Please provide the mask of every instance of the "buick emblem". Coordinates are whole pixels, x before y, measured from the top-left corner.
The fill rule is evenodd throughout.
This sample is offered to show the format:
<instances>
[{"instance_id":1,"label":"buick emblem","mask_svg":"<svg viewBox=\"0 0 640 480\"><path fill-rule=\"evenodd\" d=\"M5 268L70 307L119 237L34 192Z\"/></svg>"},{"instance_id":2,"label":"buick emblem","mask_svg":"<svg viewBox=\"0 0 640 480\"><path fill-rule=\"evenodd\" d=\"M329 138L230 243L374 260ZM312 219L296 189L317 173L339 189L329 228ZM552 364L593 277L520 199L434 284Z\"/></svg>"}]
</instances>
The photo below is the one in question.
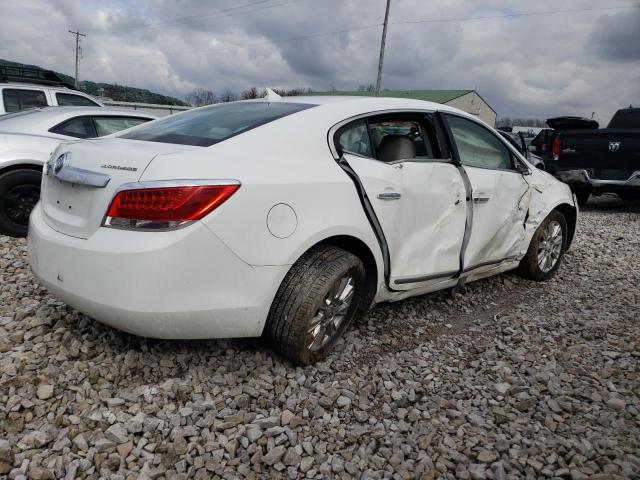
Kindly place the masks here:
<instances>
[{"instance_id":1,"label":"buick emblem","mask_svg":"<svg viewBox=\"0 0 640 480\"><path fill-rule=\"evenodd\" d=\"M621 142L617 141L619 142L609 142L609 151L611 152L615 152L619 151L621 144Z\"/></svg>"},{"instance_id":2,"label":"buick emblem","mask_svg":"<svg viewBox=\"0 0 640 480\"><path fill-rule=\"evenodd\" d=\"M47 169L46 173L51 176L57 176L62 170L69 162L71 156L71 152L65 152L57 157L55 160L51 160L47 162Z\"/></svg>"}]
</instances>

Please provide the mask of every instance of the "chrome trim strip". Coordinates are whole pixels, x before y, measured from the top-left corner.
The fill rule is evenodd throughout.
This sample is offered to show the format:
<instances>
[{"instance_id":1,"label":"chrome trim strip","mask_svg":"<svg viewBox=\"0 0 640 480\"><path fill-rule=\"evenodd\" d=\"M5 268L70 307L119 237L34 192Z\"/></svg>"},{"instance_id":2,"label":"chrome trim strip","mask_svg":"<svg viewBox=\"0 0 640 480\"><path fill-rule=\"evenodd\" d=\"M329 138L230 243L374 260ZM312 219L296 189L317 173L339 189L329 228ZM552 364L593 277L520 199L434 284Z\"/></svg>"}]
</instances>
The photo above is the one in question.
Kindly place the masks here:
<instances>
[{"instance_id":1,"label":"chrome trim strip","mask_svg":"<svg viewBox=\"0 0 640 480\"><path fill-rule=\"evenodd\" d=\"M118 187L114 193L112 200L120 192L126 190L156 188L179 187L204 186L229 185L241 185L240 181L236 179L207 179L203 180L189 179L183 180L166 180L148 181L124 183Z\"/></svg>"},{"instance_id":2,"label":"chrome trim strip","mask_svg":"<svg viewBox=\"0 0 640 480\"><path fill-rule=\"evenodd\" d=\"M94 187L101 188L105 188L111 179L109 175L99 173L67 165L65 165L59 172L53 173L49 168L46 173L61 181L69 183Z\"/></svg>"},{"instance_id":3,"label":"chrome trim strip","mask_svg":"<svg viewBox=\"0 0 640 480\"><path fill-rule=\"evenodd\" d=\"M430 275L397 279L393 281L394 284L399 285L413 283L418 283L427 281L432 280L448 278L454 278L458 272L457 270L455 271L446 272Z\"/></svg>"}]
</instances>

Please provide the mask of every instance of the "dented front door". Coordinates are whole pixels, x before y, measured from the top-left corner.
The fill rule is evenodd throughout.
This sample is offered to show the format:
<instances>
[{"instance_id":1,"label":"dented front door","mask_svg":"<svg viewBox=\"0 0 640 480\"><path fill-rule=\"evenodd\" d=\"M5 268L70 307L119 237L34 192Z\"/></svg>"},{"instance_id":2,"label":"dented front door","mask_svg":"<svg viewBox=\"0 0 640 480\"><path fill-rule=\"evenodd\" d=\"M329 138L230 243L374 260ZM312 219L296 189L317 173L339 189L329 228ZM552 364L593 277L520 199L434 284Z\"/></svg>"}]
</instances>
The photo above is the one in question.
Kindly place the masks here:
<instances>
[{"instance_id":1,"label":"dented front door","mask_svg":"<svg viewBox=\"0 0 640 480\"><path fill-rule=\"evenodd\" d=\"M472 223L471 230L464 254L464 270L468 271L482 266L489 265L518 256L522 249L525 241L525 223L530 201L530 187L518 171L496 170L464 166L472 189Z\"/></svg>"}]
</instances>

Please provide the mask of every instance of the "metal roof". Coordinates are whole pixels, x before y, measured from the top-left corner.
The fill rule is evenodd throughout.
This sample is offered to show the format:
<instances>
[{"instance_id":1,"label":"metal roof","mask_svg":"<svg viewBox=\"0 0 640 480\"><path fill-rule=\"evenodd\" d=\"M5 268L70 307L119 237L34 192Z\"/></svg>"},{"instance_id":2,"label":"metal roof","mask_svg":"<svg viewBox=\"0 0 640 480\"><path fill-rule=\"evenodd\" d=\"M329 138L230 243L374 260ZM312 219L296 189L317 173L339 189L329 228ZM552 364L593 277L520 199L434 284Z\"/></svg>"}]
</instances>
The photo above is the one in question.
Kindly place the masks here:
<instances>
[{"instance_id":1,"label":"metal roof","mask_svg":"<svg viewBox=\"0 0 640 480\"><path fill-rule=\"evenodd\" d=\"M381 97L409 98L437 103L445 103L470 93L474 92L474 90L387 90L379 92ZM310 95L327 95L350 96L375 96L374 92L367 91L361 92L362 91L341 92L314 92Z\"/></svg>"}]
</instances>

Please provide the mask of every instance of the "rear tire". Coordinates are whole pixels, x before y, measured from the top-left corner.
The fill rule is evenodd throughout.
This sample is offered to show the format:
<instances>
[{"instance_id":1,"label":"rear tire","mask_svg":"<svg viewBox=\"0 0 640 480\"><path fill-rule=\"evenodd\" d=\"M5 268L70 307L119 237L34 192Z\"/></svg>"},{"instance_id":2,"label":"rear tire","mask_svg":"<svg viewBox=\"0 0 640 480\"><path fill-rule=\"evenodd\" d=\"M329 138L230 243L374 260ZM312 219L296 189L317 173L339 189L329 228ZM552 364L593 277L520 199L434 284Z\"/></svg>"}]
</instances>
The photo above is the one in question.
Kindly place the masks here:
<instances>
[{"instance_id":1,"label":"rear tire","mask_svg":"<svg viewBox=\"0 0 640 480\"><path fill-rule=\"evenodd\" d=\"M559 212L554 210L549 215L540 225L533 236L526 255L521 261L519 266L516 271L520 275L535 281L544 281L553 277L557 271L561 263L566 250L567 240L567 225L565 217Z\"/></svg>"},{"instance_id":2,"label":"rear tire","mask_svg":"<svg viewBox=\"0 0 640 480\"><path fill-rule=\"evenodd\" d=\"M41 180L42 177L39 171L27 169L21 169L10 171L0 175L0 233L6 235L17 237L23 237L27 235L29 218L31 211L39 199Z\"/></svg>"},{"instance_id":3,"label":"rear tire","mask_svg":"<svg viewBox=\"0 0 640 480\"><path fill-rule=\"evenodd\" d=\"M308 365L322 359L329 353L355 316L365 292L365 276L363 264L356 256L340 248L328 245L316 247L307 252L293 265L280 286L272 304L265 326L265 334L274 349L296 365Z\"/></svg>"}]
</instances>

